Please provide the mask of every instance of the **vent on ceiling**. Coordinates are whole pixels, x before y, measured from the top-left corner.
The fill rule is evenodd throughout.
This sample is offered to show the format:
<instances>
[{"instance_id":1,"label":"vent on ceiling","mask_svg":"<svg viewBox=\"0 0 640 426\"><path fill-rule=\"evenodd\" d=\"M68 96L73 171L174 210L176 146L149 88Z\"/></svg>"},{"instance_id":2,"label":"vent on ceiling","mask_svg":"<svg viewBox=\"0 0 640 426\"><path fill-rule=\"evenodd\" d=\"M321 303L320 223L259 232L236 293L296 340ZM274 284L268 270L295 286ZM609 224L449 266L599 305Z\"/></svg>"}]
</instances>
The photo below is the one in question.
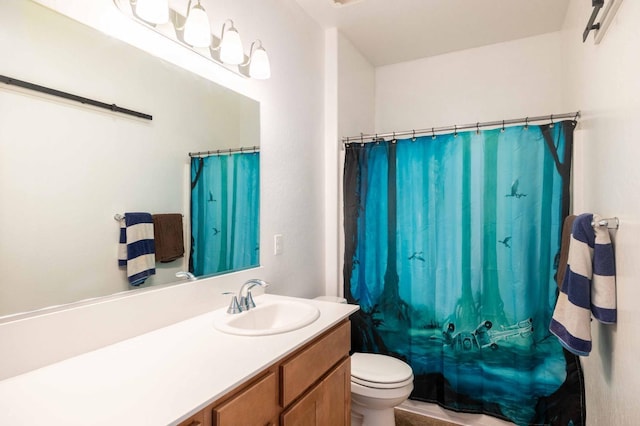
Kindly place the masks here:
<instances>
[{"instance_id":1,"label":"vent on ceiling","mask_svg":"<svg viewBox=\"0 0 640 426\"><path fill-rule=\"evenodd\" d=\"M340 7L348 5L351 5L362 1L364 0L329 0L329 1L332 5L336 7Z\"/></svg>"}]
</instances>

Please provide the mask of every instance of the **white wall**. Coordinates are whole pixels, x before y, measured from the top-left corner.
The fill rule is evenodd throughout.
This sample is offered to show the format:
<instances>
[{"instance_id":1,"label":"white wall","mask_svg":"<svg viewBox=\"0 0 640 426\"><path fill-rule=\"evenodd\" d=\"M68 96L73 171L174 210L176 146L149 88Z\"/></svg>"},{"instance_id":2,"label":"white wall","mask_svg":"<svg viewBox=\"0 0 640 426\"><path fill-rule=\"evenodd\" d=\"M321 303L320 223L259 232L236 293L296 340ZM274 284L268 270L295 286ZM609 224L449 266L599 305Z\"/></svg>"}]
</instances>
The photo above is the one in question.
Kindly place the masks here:
<instances>
[{"instance_id":1,"label":"white wall","mask_svg":"<svg viewBox=\"0 0 640 426\"><path fill-rule=\"evenodd\" d=\"M637 164L640 153L638 138L640 131L640 26L640 1L627 0L622 3L613 23L599 45L595 45L591 34L586 43L582 43L582 32L591 13L590 2L571 0L563 32L563 79L565 108L581 110L580 139L583 173L575 178L582 181L582 200L576 200L581 210L601 213L606 216L618 216L621 222L619 230L614 233L617 275L618 324L613 327L592 322L593 349L589 357L583 358L586 393L587 419L589 425L626 425L637 424L640 417L640 406L637 402L637 393L640 388L640 374L637 367L640 350L639 332L640 328L640 288L637 283L640 278L640 197L637 186L640 181L640 169Z\"/></svg>"},{"instance_id":2,"label":"white wall","mask_svg":"<svg viewBox=\"0 0 640 426\"><path fill-rule=\"evenodd\" d=\"M246 51L249 41L261 38L270 56L273 77L267 81L256 81L240 78L204 60L172 47L157 48L157 54L169 61L188 59L201 75L259 101L261 120L261 243L262 251L261 268L176 286L144 291L123 297L107 298L99 302L0 325L0 353L6 354L0 364L0 379L152 330L226 304L228 296L221 296L219 292L238 289L243 280L256 276L271 282L270 292L294 296L313 297L324 293L324 181L323 146L324 32L291 0L220 0L215 2L219 19L232 18L244 39ZM63 9L73 17L120 37L141 32L118 18L111 1L43 0L45 4ZM73 58L86 73L81 83L89 86L96 71L90 63ZM274 233L284 236L284 254L274 257L272 250ZM37 81L45 81L49 69L23 69ZM31 31L29 17L25 14L15 24ZM3 57L16 61L20 51L3 51ZM153 102L150 98L136 97L134 104ZM0 73L8 68L7 61L0 61ZM7 0L14 5L24 4L24 0ZM24 126L35 125L28 118L24 118ZM221 22L214 22L214 28L220 30Z\"/></svg>"},{"instance_id":3,"label":"white wall","mask_svg":"<svg viewBox=\"0 0 640 426\"><path fill-rule=\"evenodd\" d=\"M380 133L445 126L567 112L563 111L561 77L562 68L561 37L558 32L544 35L508 42L376 68L376 132Z\"/></svg>"},{"instance_id":4,"label":"white wall","mask_svg":"<svg viewBox=\"0 0 640 426\"><path fill-rule=\"evenodd\" d=\"M340 34L338 39L339 93L338 105L339 115L339 137L362 133L372 133L375 128L374 118L375 119L376 70L371 64L353 45L347 38Z\"/></svg>"}]
</instances>

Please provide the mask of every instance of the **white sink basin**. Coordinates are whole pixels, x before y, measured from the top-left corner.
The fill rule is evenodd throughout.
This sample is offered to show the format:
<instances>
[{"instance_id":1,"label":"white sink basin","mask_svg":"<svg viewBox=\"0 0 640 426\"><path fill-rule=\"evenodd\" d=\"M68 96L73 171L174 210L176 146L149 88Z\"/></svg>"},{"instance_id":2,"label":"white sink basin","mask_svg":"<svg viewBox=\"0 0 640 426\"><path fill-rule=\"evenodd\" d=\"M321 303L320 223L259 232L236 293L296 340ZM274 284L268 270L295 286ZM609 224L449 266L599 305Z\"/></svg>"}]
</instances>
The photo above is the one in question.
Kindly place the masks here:
<instances>
[{"instance_id":1,"label":"white sink basin","mask_svg":"<svg viewBox=\"0 0 640 426\"><path fill-rule=\"evenodd\" d=\"M214 325L217 330L229 334L249 336L260 336L284 333L299 329L314 322L320 315L319 309L312 304L300 301L278 300L280 301L257 301L257 306L248 311L237 314L226 314L222 317L215 320Z\"/></svg>"}]
</instances>

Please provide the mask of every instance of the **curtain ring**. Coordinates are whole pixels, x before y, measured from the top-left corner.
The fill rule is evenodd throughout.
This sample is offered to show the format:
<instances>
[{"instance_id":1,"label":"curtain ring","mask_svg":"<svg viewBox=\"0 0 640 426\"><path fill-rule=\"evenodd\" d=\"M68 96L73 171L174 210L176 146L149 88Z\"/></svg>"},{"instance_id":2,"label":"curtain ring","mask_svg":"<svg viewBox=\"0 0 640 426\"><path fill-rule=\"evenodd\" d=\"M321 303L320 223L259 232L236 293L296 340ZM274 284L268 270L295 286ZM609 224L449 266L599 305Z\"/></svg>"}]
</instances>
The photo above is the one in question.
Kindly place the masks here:
<instances>
[{"instance_id":1,"label":"curtain ring","mask_svg":"<svg viewBox=\"0 0 640 426\"><path fill-rule=\"evenodd\" d=\"M524 129L527 130L528 130L529 124L529 119L527 116L525 119L525 124Z\"/></svg>"},{"instance_id":2,"label":"curtain ring","mask_svg":"<svg viewBox=\"0 0 640 426\"><path fill-rule=\"evenodd\" d=\"M476 134L478 135L480 134L479 123L478 121L476 124Z\"/></svg>"},{"instance_id":3,"label":"curtain ring","mask_svg":"<svg viewBox=\"0 0 640 426\"><path fill-rule=\"evenodd\" d=\"M457 129L457 125L454 125L454 137L457 137L458 136Z\"/></svg>"},{"instance_id":4,"label":"curtain ring","mask_svg":"<svg viewBox=\"0 0 640 426\"><path fill-rule=\"evenodd\" d=\"M361 142L361 147L364 147L364 139L362 131L360 134Z\"/></svg>"},{"instance_id":5,"label":"curtain ring","mask_svg":"<svg viewBox=\"0 0 640 426\"><path fill-rule=\"evenodd\" d=\"M392 138L392 143L396 143L396 139L395 132L394 130Z\"/></svg>"},{"instance_id":6,"label":"curtain ring","mask_svg":"<svg viewBox=\"0 0 640 426\"><path fill-rule=\"evenodd\" d=\"M578 121L577 120L580 116L580 111L577 111L575 117L574 116L574 121Z\"/></svg>"},{"instance_id":7,"label":"curtain ring","mask_svg":"<svg viewBox=\"0 0 640 426\"><path fill-rule=\"evenodd\" d=\"M434 129L432 126L432 140L435 140L436 138L435 131L434 133Z\"/></svg>"},{"instance_id":8,"label":"curtain ring","mask_svg":"<svg viewBox=\"0 0 640 426\"><path fill-rule=\"evenodd\" d=\"M502 133L506 132L505 131L505 120L502 120L501 134Z\"/></svg>"},{"instance_id":9,"label":"curtain ring","mask_svg":"<svg viewBox=\"0 0 640 426\"><path fill-rule=\"evenodd\" d=\"M553 121L553 114L550 115L550 120L551 122L549 126L551 128L553 128L555 124Z\"/></svg>"}]
</instances>

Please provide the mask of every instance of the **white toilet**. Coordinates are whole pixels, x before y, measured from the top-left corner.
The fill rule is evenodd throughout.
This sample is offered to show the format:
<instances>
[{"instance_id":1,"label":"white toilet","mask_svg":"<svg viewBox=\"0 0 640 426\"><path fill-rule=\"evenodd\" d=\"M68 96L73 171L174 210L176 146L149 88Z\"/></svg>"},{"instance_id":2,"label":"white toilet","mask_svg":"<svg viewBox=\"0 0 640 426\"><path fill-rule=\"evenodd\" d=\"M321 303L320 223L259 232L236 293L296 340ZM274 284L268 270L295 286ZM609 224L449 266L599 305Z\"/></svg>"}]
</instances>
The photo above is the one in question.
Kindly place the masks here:
<instances>
[{"instance_id":1,"label":"white toilet","mask_svg":"<svg viewBox=\"0 0 640 426\"><path fill-rule=\"evenodd\" d=\"M409 365L398 359L386 355L365 353L352 353L351 358L351 396L352 400L351 417L351 425L356 426L395 426L394 408L408 398L413 389L413 372ZM340 303L346 303L345 298L322 296L315 299Z\"/></svg>"}]
</instances>

